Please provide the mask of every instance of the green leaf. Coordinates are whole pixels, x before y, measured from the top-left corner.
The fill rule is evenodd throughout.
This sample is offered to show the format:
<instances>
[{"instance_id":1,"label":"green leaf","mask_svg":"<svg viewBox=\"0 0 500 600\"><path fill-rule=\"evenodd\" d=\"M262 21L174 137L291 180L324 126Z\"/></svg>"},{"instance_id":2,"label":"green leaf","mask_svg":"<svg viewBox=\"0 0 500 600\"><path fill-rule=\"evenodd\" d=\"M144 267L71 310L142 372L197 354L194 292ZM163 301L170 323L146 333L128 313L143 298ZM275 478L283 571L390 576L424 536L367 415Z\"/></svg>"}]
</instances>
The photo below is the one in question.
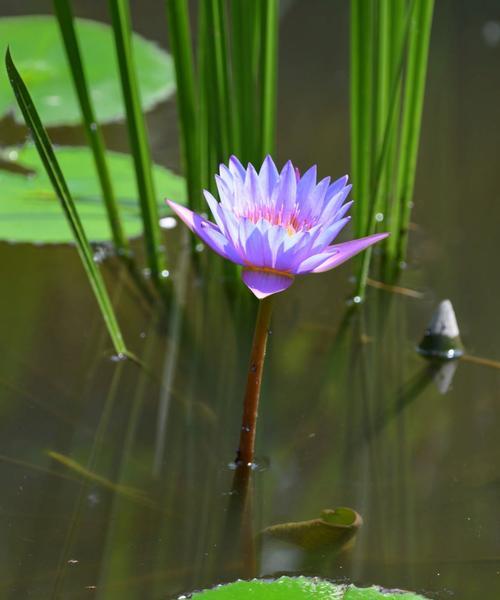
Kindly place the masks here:
<instances>
[{"instance_id":1,"label":"green leaf","mask_svg":"<svg viewBox=\"0 0 500 600\"><path fill-rule=\"evenodd\" d=\"M195 593L190 596L193 600L384 600L426 600L423 596L408 592L384 590L378 587L360 588L350 585L337 585L327 581L316 578L298 577L290 577L284 576L274 580L263 580L239 581L225 585L220 585L213 589Z\"/></svg>"},{"instance_id":2,"label":"green leaf","mask_svg":"<svg viewBox=\"0 0 500 600\"><path fill-rule=\"evenodd\" d=\"M354 586L349 586L343 597L344 600L378 600L382 599L391 600L425 600L423 596L410 592L405 592L394 590L383 590L376 586L368 588L358 588Z\"/></svg>"},{"instance_id":3,"label":"green leaf","mask_svg":"<svg viewBox=\"0 0 500 600\"><path fill-rule=\"evenodd\" d=\"M9 45L19 71L29 90L44 126L81 123L81 113L56 20L50 16L5 17L0 20L0 37L2 54ZM111 27L104 24L84 19L76 19L75 23L92 99L96 107L97 119L102 122L122 119L125 113L118 75L118 68ZM134 34L133 38L134 54L143 109L147 110L173 93L175 86L175 76L171 57L154 43ZM3 68L0 72L0 116L13 109L16 121L23 122Z\"/></svg>"},{"instance_id":4,"label":"green leaf","mask_svg":"<svg viewBox=\"0 0 500 600\"><path fill-rule=\"evenodd\" d=\"M117 353L132 357L126 346L109 296L101 274L95 263L89 242L73 199L49 138L26 86L15 65L8 48L6 54L5 61L8 77L24 119L32 135L41 161L72 232L78 253L109 333Z\"/></svg>"},{"instance_id":5,"label":"green leaf","mask_svg":"<svg viewBox=\"0 0 500 600\"><path fill-rule=\"evenodd\" d=\"M284 523L269 526L264 530L263 534L301 547L307 550L330 549L341 549L356 533L362 523L362 517L355 511L346 507L342 507L331 510L327 509L323 510L320 518L305 521Z\"/></svg>"},{"instance_id":6,"label":"green leaf","mask_svg":"<svg viewBox=\"0 0 500 600\"><path fill-rule=\"evenodd\" d=\"M5 154L11 161L33 170L34 174L27 176L18 172L0 170L0 188L2 192L0 203L0 239L15 242L52 243L73 243L73 237L34 145L29 144L19 149L8 149ZM111 241L111 233L91 151L83 147L58 147L55 151L88 237L92 241ZM107 152L107 159L126 234L129 238L142 234L142 222L132 161L129 155L112 152ZM164 202L164 198L171 198L178 202L185 203L185 179L158 165L153 170L158 197L158 205L161 217L170 213Z\"/></svg>"}]
</instances>

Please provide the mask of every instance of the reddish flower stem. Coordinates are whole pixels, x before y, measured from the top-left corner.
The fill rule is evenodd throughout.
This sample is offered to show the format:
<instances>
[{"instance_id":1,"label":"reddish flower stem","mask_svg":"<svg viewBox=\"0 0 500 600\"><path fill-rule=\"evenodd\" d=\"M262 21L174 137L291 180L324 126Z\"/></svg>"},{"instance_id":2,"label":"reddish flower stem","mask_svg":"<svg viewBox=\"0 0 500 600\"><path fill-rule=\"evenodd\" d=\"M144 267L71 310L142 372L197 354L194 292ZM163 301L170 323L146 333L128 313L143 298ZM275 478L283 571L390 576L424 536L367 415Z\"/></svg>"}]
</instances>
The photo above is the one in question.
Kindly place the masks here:
<instances>
[{"instance_id":1,"label":"reddish flower stem","mask_svg":"<svg viewBox=\"0 0 500 600\"><path fill-rule=\"evenodd\" d=\"M262 377L268 334L272 311L272 297L270 296L259 302L259 307L256 322L247 377L247 382L244 400L243 414L238 453L236 459L236 464L249 466L253 462L257 419Z\"/></svg>"}]
</instances>

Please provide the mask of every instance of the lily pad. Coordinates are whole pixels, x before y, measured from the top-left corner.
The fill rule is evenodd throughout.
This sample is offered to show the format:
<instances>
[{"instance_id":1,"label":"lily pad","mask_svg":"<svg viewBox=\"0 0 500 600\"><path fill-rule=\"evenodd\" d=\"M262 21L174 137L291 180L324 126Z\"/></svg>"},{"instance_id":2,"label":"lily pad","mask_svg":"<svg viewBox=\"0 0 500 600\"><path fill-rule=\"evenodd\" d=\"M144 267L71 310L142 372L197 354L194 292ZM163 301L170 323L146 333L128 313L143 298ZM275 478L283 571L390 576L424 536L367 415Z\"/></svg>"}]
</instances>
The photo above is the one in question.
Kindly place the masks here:
<instances>
[{"instance_id":1,"label":"lily pad","mask_svg":"<svg viewBox=\"0 0 500 600\"><path fill-rule=\"evenodd\" d=\"M338 585L318 578L296 577L284 576L274 580L263 580L241 581L218 586L212 589L194 593L190 596L183 596L179 598L192 598L192 600L385 600L426 600L424 597L411 592L406 592L398 590L384 590L378 587L358 588L352 585Z\"/></svg>"},{"instance_id":2,"label":"lily pad","mask_svg":"<svg viewBox=\"0 0 500 600\"><path fill-rule=\"evenodd\" d=\"M355 510L345 507L340 507L335 509L326 509L321 512L321 518L297 522L282 523L270 526L263 530L263 534L301 547L307 550L322 550L328 548L341 548L350 541L362 524L362 518Z\"/></svg>"},{"instance_id":3,"label":"lily pad","mask_svg":"<svg viewBox=\"0 0 500 600\"><path fill-rule=\"evenodd\" d=\"M5 155L14 165L20 165L34 172L28 175L18 172L0 170L0 188L2 192L0 202L0 239L13 242L50 243L73 243L73 237L65 217L33 144L27 144L21 148L6 150ZM57 157L79 211L88 238L92 241L106 242L112 238L91 152L86 147L60 147L55 149ZM142 234L142 223L132 160L129 155L112 152L107 152L108 164L126 235L131 238ZM169 215L170 211L164 202L164 198L171 198L183 204L186 196L184 179L165 168L155 165L153 171L160 216Z\"/></svg>"},{"instance_id":4,"label":"lily pad","mask_svg":"<svg viewBox=\"0 0 500 600\"><path fill-rule=\"evenodd\" d=\"M57 22L51 16L28 16L24 17L10 17L0 19L0 53L3 58L8 45L17 67L28 88L43 122L47 126L81 123L81 115ZM78 18L75 23L85 69L98 120L102 122L122 119L125 114L120 84L112 30L110 26L97 22ZM171 57L154 43L134 33L133 38L134 56L143 109L147 110L173 93L175 86L175 74ZM4 69L0 70L0 116L12 110L16 121L23 122Z\"/></svg>"}]
</instances>

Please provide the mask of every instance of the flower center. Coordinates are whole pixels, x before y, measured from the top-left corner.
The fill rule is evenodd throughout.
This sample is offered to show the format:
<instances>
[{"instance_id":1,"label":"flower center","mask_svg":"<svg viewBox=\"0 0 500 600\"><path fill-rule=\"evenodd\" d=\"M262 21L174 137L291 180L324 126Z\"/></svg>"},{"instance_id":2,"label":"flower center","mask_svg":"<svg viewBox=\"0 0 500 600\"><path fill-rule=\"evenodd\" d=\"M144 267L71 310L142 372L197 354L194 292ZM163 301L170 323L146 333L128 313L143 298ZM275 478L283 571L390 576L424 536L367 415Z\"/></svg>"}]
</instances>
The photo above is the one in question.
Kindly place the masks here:
<instances>
[{"instance_id":1,"label":"flower center","mask_svg":"<svg viewBox=\"0 0 500 600\"><path fill-rule=\"evenodd\" d=\"M248 211L244 212L241 216L247 218L256 224L261 219L270 223L271 225L283 227L290 237L300 231L307 231L313 227L313 223L303 219L295 210L291 213L284 215L283 210L275 211L266 206L257 206Z\"/></svg>"}]
</instances>

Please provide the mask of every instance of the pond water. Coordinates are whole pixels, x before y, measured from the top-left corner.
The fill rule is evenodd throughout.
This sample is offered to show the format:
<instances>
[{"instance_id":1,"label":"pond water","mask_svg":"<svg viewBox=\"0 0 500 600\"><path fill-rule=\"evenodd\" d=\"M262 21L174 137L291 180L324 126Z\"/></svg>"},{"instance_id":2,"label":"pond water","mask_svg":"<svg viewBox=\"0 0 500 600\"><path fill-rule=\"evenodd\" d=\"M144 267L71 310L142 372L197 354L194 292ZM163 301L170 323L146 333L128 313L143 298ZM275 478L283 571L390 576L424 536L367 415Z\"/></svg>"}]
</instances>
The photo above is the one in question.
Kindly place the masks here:
<instances>
[{"instance_id":1,"label":"pond water","mask_svg":"<svg viewBox=\"0 0 500 600\"><path fill-rule=\"evenodd\" d=\"M412 589L434 598L500 598L500 370L461 360L437 375L414 350L437 302L448 296L454 304L468 354L500 360L500 331L496 300L500 293L496 259L500 251L498 179L500 47L498 2L437 2L409 262L400 284L420 293L409 295L370 287L366 305L349 310L353 264L323 275L302 278L285 294L277 296L268 353L257 440L258 470L252 474L245 511L228 465L234 457L255 305L244 289L233 297L220 261L202 254L198 267L189 260L187 239L180 226L166 233L169 267L177 301L166 308L151 306L140 297L119 264L110 259L102 265L128 343L148 367L112 360L111 346L74 248L0 244L2 287L0 298L0 484L0 597L8 599L40 598L165 599L235 578L285 573L318 575L334 580ZM282 19L279 140L279 162L291 157L303 168L316 161L322 174L340 175L348 170L348 3L316 0L285 3ZM308 551L259 535L269 525L307 520L338 506L349 506L361 514L364 523L348 546ZM174 101L152 112L153 150L157 159L175 168L178 163ZM140 33L162 40L161 3L146 2L144 12L134 3ZM124 149L125 129L117 124L105 128L111 147ZM23 139L23 131L4 120L0 130L2 143ZM99 2L80 2L78 14L101 18ZM82 140L81 132L54 131L57 142Z\"/></svg>"}]
</instances>

